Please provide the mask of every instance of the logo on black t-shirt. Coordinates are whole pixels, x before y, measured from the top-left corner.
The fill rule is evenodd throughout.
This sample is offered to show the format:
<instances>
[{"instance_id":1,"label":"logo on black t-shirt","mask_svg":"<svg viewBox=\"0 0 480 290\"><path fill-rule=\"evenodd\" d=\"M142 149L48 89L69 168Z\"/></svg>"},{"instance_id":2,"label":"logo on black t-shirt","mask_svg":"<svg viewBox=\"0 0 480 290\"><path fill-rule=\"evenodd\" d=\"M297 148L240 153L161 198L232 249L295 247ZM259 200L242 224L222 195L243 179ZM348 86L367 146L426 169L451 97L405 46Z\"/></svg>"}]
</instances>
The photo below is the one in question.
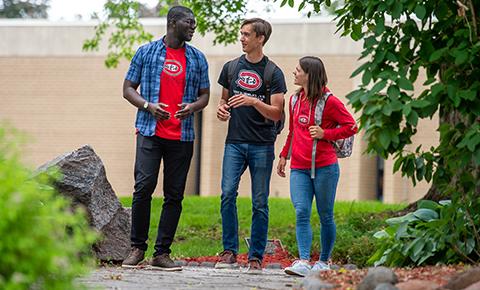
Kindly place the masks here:
<instances>
[{"instance_id":1,"label":"logo on black t-shirt","mask_svg":"<svg viewBox=\"0 0 480 290\"><path fill-rule=\"evenodd\" d=\"M170 59L169 59L165 61L164 68L164 72L172 76L177 76L182 73L183 69L180 62L176 60Z\"/></svg>"},{"instance_id":2,"label":"logo on black t-shirt","mask_svg":"<svg viewBox=\"0 0 480 290\"><path fill-rule=\"evenodd\" d=\"M259 75L255 71L249 70L240 70L236 84L240 87L248 91L255 91L259 89L262 85L262 80Z\"/></svg>"}]
</instances>

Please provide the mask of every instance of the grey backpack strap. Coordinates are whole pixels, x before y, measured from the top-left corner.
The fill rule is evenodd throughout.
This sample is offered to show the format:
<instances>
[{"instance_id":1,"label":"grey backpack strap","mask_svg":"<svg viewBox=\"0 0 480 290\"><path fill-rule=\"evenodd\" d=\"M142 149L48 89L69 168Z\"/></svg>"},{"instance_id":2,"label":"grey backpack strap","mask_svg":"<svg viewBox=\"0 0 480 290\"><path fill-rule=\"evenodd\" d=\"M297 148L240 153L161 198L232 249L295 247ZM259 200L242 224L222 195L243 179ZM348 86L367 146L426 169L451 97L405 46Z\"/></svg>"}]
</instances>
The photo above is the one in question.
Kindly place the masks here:
<instances>
[{"instance_id":1,"label":"grey backpack strap","mask_svg":"<svg viewBox=\"0 0 480 290\"><path fill-rule=\"evenodd\" d=\"M331 94L330 92L324 94L322 98L319 99L315 108L315 124L319 126L321 125L323 114L324 109L328 98ZM311 179L315 179L315 168L316 152L316 148L318 141L319 140L315 139L313 141L312 151L311 168Z\"/></svg>"}]
</instances>

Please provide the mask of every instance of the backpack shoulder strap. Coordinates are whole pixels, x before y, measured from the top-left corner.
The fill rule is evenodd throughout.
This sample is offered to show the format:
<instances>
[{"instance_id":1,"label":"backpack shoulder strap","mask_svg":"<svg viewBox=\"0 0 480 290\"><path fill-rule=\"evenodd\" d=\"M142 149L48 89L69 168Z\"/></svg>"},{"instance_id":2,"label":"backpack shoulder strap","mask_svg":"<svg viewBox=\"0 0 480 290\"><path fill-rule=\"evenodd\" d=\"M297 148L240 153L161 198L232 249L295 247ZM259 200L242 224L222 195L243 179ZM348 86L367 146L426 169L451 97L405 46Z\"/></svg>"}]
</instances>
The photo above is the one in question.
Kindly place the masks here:
<instances>
[{"instance_id":1,"label":"backpack shoulder strap","mask_svg":"<svg viewBox=\"0 0 480 290\"><path fill-rule=\"evenodd\" d=\"M271 93L271 85L273 77L273 74L277 66L275 63L267 58L268 59L264 72L263 79L265 86L266 90L265 95L265 101L267 104L271 104L271 99L270 101Z\"/></svg>"},{"instance_id":2,"label":"backpack shoulder strap","mask_svg":"<svg viewBox=\"0 0 480 290\"><path fill-rule=\"evenodd\" d=\"M333 94L329 92L327 93L325 93L322 98L319 99L315 108L315 124L320 125L321 125L323 114L324 109L329 96Z\"/></svg>"},{"instance_id":3,"label":"backpack shoulder strap","mask_svg":"<svg viewBox=\"0 0 480 290\"><path fill-rule=\"evenodd\" d=\"M232 79L233 81L233 76L240 60L240 58L243 56L240 56L228 62L227 73L228 71L227 78L227 82L229 85L230 86Z\"/></svg>"},{"instance_id":4,"label":"backpack shoulder strap","mask_svg":"<svg viewBox=\"0 0 480 290\"><path fill-rule=\"evenodd\" d=\"M294 108L297 102L299 97L298 94L299 93L294 93L296 94L293 94L290 100L290 104L291 112L292 114L294 110Z\"/></svg>"}]
</instances>

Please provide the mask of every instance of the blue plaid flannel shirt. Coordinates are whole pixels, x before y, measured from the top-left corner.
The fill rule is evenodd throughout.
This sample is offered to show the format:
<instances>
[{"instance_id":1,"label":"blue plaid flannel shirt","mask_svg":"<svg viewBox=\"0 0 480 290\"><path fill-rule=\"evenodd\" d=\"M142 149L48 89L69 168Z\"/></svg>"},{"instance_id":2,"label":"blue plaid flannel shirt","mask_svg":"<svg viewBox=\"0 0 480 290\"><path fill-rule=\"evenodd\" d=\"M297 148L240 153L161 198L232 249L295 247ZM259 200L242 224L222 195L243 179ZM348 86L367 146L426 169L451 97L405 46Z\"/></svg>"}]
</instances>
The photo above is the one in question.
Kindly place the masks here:
<instances>
[{"instance_id":1,"label":"blue plaid flannel shirt","mask_svg":"<svg viewBox=\"0 0 480 290\"><path fill-rule=\"evenodd\" d=\"M134 55L127 73L125 79L140 85L140 94L147 102L158 103L160 86L160 75L163 69L166 55L166 47L162 39L141 46ZM184 94L182 100L183 103L190 103L195 102L198 98L199 89L209 88L208 64L203 53L194 47L185 43L186 67L186 78ZM138 109L135 125L141 135L146 136L154 136L157 121L151 113L147 111ZM193 114L181 121L181 141L194 141L194 121Z\"/></svg>"}]
</instances>

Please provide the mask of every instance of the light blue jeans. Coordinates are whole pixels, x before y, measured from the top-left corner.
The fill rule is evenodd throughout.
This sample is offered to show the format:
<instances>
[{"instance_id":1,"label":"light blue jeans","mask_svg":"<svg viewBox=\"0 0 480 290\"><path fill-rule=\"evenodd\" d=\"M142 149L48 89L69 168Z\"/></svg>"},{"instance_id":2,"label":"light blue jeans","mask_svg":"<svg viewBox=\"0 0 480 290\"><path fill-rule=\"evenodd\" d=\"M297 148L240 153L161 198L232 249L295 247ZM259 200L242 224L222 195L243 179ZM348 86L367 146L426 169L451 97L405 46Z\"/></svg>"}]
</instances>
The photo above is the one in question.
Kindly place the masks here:
<instances>
[{"instance_id":1,"label":"light blue jeans","mask_svg":"<svg viewBox=\"0 0 480 290\"><path fill-rule=\"evenodd\" d=\"M229 250L237 254L239 248L238 225L238 220L236 202L240 178L248 166L251 178L252 217L250 247L248 257L250 259L256 258L262 260L267 241L268 223L269 214L268 201L270 182L274 157L274 149L273 145L231 144L226 143L225 148L223 161L222 176L221 214L222 218L222 237L224 250Z\"/></svg>"},{"instance_id":2,"label":"light blue jeans","mask_svg":"<svg viewBox=\"0 0 480 290\"><path fill-rule=\"evenodd\" d=\"M301 170L299 169L292 169L290 179L290 191L291 199L295 209L296 217L296 235L300 259L309 260L312 241L312 230L310 222L311 213L313 198L315 196L317 211L320 218L321 226L321 251L320 260L326 262L330 257L335 242L336 234L336 227L333 214L334 204L339 175L339 168L338 163L323 167L316 168L315 178L311 179L310 169Z\"/></svg>"}]
</instances>

